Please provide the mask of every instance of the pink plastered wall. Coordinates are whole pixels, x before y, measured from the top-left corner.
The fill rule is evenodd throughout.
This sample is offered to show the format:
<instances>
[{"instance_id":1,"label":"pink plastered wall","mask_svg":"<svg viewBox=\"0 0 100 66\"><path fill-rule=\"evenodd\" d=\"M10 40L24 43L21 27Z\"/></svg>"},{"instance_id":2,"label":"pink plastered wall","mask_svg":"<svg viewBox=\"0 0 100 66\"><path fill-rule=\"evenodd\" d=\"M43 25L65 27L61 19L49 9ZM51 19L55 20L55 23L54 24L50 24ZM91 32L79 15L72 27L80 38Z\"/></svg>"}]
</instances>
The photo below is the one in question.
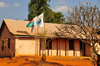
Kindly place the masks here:
<instances>
[{"instance_id":1,"label":"pink plastered wall","mask_svg":"<svg viewBox=\"0 0 100 66\"><path fill-rule=\"evenodd\" d=\"M69 50L69 40L73 40L73 39L68 39L66 40L66 52L65 52L65 39L58 39L58 54L57 54L57 39L56 38L55 39L52 39L52 49L49 49L49 56L65 56L66 55L66 56L82 56L82 52L80 51L80 40L76 39L74 40L74 50ZM85 52L86 52L86 56L90 55L90 52L92 52L90 51L90 47L87 44L85 50L86 50ZM48 55L47 53L48 53L48 50L46 49L46 55ZM41 53L42 53L42 47L41 47ZM65 54L66 53L66 54Z\"/></svg>"},{"instance_id":2,"label":"pink plastered wall","mask_svg":"<svg viewBox=\"0 0 100 66\"><path fill-rule=\"evenodd\" d=\"M86 56L91 56L91 51L90 46L86 44L85 47L86 47L85 51L86 49Z\"/></svg>"},{"instance_id":3,"label":"pink plastered wall","mask_svg":"<svg viewBox=\"0 0 100 66\"><path fill-rule=\"evenodd\" d=\"M0 57L7 56L11 56L11 54L9 50L8 49L8 41L7 43L6 41L7 45L4 45L7 47L4 47L4 50L2 50L2 40L4 40L10 38L10 47L11 53L12 51L15 55L15 39L11 33L9 31L6 25L4 25L1 33L0 42ZM5 40L4 43L5 44Z\"/></svg>"}]
</instances>

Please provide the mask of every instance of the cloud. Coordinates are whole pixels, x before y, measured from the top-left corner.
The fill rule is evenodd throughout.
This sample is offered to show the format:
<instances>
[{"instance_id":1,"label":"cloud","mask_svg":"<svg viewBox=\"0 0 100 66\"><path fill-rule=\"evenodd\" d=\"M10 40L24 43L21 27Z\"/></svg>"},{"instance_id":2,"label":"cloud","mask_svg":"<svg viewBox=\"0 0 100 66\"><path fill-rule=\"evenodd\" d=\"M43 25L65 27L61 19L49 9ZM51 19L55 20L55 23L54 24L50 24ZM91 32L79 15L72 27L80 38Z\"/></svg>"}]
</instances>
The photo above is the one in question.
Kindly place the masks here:
<instances>
[{"instance_id":1,"label":"cloud","mask_svg":"<svg viewBox=\"0 0 100 66\"><path fill-rule=\"evenodd\" d=\"M71 7L67 6L55 6L52 10L55 12L65 12L69 10L67 9L71 10Z\"/></svg>"},{"instance_id":2,"label":"cloud","mask_svg":"<svg viewBox=\"0 0 100 66\"><path fill-rule=\"evenodd\" d=\"M4 2L0 2L0 8L9 7L10 4L5 4Z\"/></svg>"},{"instance_id":3,"label":"cloud","mask_svg":"<svg viewBox=\"0 0 100 66\"><path fill-rule=\"evenodd\" d=\"M22 6L20 4L16 3L14 5L15 7Z\"/></svg>"}]
</instances>

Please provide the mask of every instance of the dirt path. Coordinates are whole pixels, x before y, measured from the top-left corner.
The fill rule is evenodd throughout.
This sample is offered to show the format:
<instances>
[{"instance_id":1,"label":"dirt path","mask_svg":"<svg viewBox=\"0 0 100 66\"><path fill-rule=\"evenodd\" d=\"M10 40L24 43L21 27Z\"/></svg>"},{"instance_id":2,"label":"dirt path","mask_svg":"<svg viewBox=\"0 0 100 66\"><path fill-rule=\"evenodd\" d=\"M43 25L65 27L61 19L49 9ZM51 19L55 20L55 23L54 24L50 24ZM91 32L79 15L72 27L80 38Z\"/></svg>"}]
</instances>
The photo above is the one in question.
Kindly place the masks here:
<instances>
[{"instance_id":1,"label":"dirt path","mask_svg":"<svg viewBox=\"0 0 100 66\"><path fill-rule=\"evenodd\" d=\"M47 62L54 62L62 64L64 66L93 66L92 62L90 61L92 60L88 60L91 58L87 57L89 58L85 57L47 57ZM83 60L83 58L84 58L84 59Z\"/></svg>"},{"instance_id":2,"label":"dirt path","mask_svg":"<svg viewBox=\"0 0 100 66\"><path fill-rule=\"evenodd\" d=\"M34 57L17 57L11 60L9 59L11 58L0 58L0 66L93 66L92 62L91 61L91 60L86 59L84 60L79 58L71 57L60 57L62 58L56 57L47 57L47 58L46 62L43 62L39 59L41 59L41 57L38 58L38 62L36 61L34 61Z\"/></svg>"}]
</instances>

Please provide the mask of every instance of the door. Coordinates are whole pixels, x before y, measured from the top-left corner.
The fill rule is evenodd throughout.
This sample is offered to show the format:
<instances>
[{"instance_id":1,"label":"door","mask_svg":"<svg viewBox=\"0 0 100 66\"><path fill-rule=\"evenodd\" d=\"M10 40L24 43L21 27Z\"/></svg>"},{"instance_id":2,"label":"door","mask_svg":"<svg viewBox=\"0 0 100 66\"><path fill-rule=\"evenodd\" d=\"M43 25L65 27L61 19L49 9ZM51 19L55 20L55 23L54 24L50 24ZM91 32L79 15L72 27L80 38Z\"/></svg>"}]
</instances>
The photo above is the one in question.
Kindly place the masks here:
<instances>
[{"instance_id":1,"label":"door","mask_svg":"<svg viewBox=\"0 0 100 66\"><path fill-rule=\"evenodd\" d=\"M86 56L85 49L85 42L84 44L81 40L80 43L80 56Z\"/></svg>"}]
</instances>

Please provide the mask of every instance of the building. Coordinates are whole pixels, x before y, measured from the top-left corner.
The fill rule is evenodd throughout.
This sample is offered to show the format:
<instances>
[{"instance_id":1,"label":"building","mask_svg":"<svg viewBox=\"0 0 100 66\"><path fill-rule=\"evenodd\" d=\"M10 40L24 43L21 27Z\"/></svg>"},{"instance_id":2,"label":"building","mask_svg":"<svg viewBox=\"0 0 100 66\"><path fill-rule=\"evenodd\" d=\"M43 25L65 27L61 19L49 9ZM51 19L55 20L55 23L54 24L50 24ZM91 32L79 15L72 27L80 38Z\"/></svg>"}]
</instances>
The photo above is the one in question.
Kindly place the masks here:
<instances>
[{"instance_id":1,"label":"building","mask_svg":"<svg viewBox=\"0 0 100 66\"><path fill-rule=\"evenodd\" d=\"M26 55L31 56L36 54L41 55L42 53L46 53L46 55L51 56L90 56L91 53L90 48L87 44L83 43L78 39L72 38L62 38L54 37L53 32L57 31L59 30L55 27L57 26L61 27L61 24L45 23L44 26L45 24L45 29L44 28L44 27L39 28L37 29L37 33L39 37L36 36L36 32L35 28L33 33L31 33L31 27L27 28L26 25L27 25L29 21L14 20L8 19L4 19L1 26L0 31L0 57L7 56L11 56L11 51L14 55L15 56L28 56ZM42 34L44 30L46 31L46 36L48 36L48 39L46 40L48 43L48 45L46 45L46 51L43 51L42 39L44 38L41 34Z\"/></svg>"}]
</instances>

